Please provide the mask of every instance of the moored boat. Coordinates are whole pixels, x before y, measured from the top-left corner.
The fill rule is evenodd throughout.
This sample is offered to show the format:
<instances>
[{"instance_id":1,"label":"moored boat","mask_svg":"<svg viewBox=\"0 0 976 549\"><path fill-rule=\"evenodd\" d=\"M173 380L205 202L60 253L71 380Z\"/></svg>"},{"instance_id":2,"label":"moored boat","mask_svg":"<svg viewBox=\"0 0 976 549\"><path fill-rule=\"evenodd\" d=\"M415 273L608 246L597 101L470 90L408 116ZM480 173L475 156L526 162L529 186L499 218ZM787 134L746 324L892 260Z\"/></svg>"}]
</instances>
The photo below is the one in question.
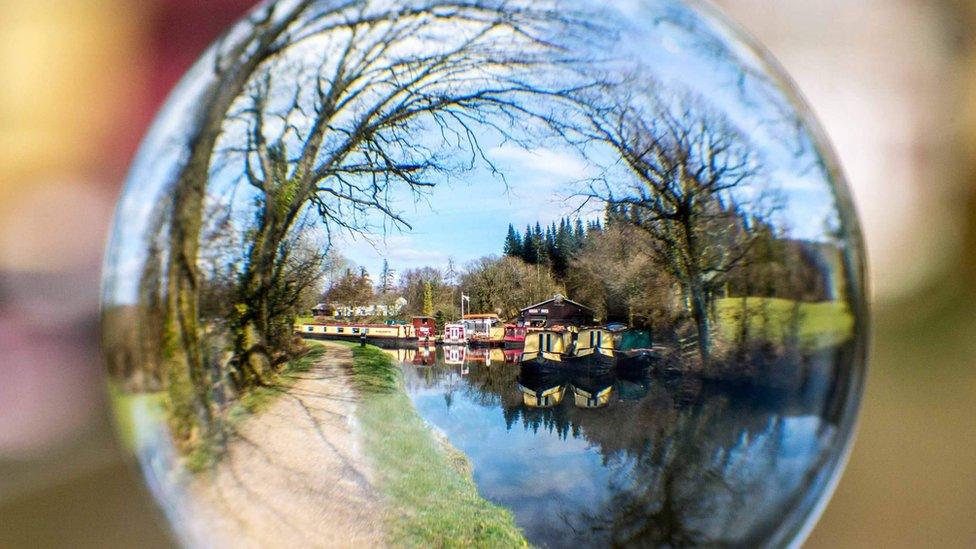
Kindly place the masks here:
<instances>
[{"instance_id":1,"label":"moored boat","mask_svg":"<svg viewBox=\"0 0 976 549\"><path fill-rule=\"evenodd\" d=\"M653 348L651 334L648 330L629 329L621 332L618 336L619 341L616 348L617 366L621 371L632 371L641 372L649 370L659 356L658 351Z\"/></svg>"},{"instance_id":2,"label":"moored boat","mask_svg":"<svg viewBox=\"0 0 976 549\"><path fill-rule=\"evenodd\" d=\"M573 389L575 406L579 408L590 409L601 408L607 406L610 402L614 392L615 377L611 374L603 374L601 375L573 375L571 381Z\"/></svg>"},{"instance_id":3,"label":"moored boat","mask_svg":"<svg viewBox=\"0 0 976 549\"><path fill-rule=\"evenodd\" d=\"M436 322L434 318L422 316L412 317L412 324L414 328L414 331L419 341L423 343L434 343L436 339Z\"/></svg>"},{"instance_id":4,"label":"moored boat","mask_svg":"<svg viewBox=\"0 0 976 549\"><path fill-rule=\"evenodd\" d=\"M494 314L469 314L463 316L463 322L468 338L468 344L474 346L500 346L504 345L505 329L499 316Z\"/></svg>"},{"instance_id":5,"label":"moored boat","mask_svg":"<svg viewBox=\"0 0 976 549\"><path fill-rule=\"evenodd\" d=\"M506 324L504 328L504 344L506 348L520 348L524 346L528 331L527 327L514 324Z\"/></svg>"},{"instance_id":6,"label":"moored boat","mask_svg":"<svg viewBox=\"0 0 976 549\"><path fill-rule=\"evenodd\" d=\"M374 324L336 323L313 323L299 324L295 326L295 333L303 338L320 340L361 341L365 339L368 343L379 346L418 346L418 339L413 325L403 324Z\"/></svg>"},{"instance_id":7,"label":"moored boat","mask_svg":"<svg viewBox=\"0 0 976 549\"><path fill-rule=\"evenodd\" d=\"M522 371L529 373L553 373L563 371L566 366L563 361L564 356L571 342L571 332L541 331L529 335L526 339L520 361Z\"/></svg>"},{"instance_id":8,"label":"moored boat","mask_svg":"<svg viewBox=\"0 0 976 549\"><path fill-rule=\"evenodd\" d=\"M448 345L465 345L468 341L468 337L465 325L460 323L452 323L446 325L442 339L443 344Z\"/></svg>"},{"instance_id":9,"label":"moored boat","mask_svg":"<svg viewBox=\"0 0 976 549\"><path fill-rule=\"evenodd\" d=\"M571 369L583 371L606 372L614 368L616 362L614 341L613 334L605 328L596 327L583 329L577 334L571 353L563 359Z\"/></svg>"}]
</instances>

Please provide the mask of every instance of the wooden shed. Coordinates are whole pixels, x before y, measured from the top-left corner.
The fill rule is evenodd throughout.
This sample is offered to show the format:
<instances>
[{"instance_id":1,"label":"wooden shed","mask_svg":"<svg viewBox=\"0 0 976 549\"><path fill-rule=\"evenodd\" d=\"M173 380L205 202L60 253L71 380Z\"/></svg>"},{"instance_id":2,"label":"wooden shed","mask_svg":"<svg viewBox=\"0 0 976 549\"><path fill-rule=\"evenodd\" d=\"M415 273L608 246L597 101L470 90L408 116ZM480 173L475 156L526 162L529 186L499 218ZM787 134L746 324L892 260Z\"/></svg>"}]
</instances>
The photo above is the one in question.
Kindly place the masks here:
<instances>
[{"instance_id":1,"label":"wooden shed","mask_svg":"<svg viewBox=\"0 0 976 549\"><path fill-rule=\"evenodd\" d=\"M568 299L558 294L552 299L531 306L521 310L520 321L526 327L538 329L547 329L561 326L565 327L572 326L580 327L595 325L595 311L586 306Z\"/></svg>"}]
</instances>

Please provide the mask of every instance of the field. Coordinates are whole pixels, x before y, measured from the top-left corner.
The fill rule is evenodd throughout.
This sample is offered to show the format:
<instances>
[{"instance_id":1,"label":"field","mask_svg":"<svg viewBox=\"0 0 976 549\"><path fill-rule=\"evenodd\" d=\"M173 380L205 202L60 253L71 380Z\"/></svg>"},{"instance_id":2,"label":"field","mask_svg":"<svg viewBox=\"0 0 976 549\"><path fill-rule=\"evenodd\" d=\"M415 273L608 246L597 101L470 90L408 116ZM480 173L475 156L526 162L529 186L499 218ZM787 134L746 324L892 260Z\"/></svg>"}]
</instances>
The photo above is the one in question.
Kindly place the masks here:
<instances>
[{"instance_id":1,"label":"field","mask_svg":"<svg viewBox=\"0 0 976 549\"><path fill-rule=\"evenodd\" d=\"M718 300L716 305L718 336L723 341L733 341L742 328L743 318L748 318L750 333L754 336L761 335L768 340L779 343L795 333L803 350L814 350L839 344L852 338L855 319L844 302L800 303L783 299L755 298L728 298Z\"/></svg>"}]
</instances>

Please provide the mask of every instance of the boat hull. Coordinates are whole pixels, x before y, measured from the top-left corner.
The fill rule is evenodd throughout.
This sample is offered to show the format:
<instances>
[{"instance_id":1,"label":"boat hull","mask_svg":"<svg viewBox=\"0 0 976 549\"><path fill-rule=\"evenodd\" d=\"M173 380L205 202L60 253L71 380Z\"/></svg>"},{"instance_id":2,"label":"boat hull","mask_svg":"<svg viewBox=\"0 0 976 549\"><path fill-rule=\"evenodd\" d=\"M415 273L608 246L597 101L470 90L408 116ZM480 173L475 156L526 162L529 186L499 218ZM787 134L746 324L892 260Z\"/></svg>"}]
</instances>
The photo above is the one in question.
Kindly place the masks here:
<instances>
[{"instance_id":1,"label":"boat hull","mask_svg":"<svg viewBox=\"0 0 976 549\"><path fill-rule=\"evenodd\" d=\"M566 370L566 366L562 360L547 357L540 355L534 356L522 357L520 361L520 368L523 373L529 375L547 375L558 374Z\"/></svg>"},{"instance_id":2,"label":"boat hull","mask_svg":"<svg viewBox=\"0 0 976 549\"><path fill-rule=\"evenodd\" d=\"M405 338L383 337L371 336L367 335L365 338L366 343L377 347L393 349L407 348L409 349L420 348L421 342L416 338ZM299 335L304 339L324 341L343 341L357 343L361 343L364 338L360 335L342 335L326 334L300 333Z\"/></svg>"},{"instance_id":3,"label":"boat hull","mask_svg":"<svg viewBox=\"0 0 976 549\"><path fill-rule=\"evenodd\" d=\"M636 373L640 374L649 371L658 360L659 356L655 351L648 349L641 349L632 351L618 351L616 355L616 362L618 370L625 372Z\"/></svg>"},{"instance_id":4,"label":"boat hull","mask_svg":"<svg viewBox=\"0 0 976 549\"><path fill-rule=\"evenodd\" d=\"M575 356L565 357L563 361L567 369L577 372L587 372L604 373L612 371L616 366L616 358L600 353L593 353L586 356Z\"/></svg>"}]
</instances>

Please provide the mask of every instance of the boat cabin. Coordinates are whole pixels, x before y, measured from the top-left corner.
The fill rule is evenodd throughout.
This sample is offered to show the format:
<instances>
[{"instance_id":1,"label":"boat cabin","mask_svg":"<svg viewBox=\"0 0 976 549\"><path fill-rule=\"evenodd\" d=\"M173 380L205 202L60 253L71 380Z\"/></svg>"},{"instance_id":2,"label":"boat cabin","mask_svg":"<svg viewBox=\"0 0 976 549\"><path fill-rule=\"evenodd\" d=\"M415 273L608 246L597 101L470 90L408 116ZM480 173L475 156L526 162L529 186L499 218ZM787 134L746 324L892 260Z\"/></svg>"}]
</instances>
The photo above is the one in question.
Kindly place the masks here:
<instances>
[{"instance_id":1,"label":"boat cabin","mask_svg":"<svg viewBox=\"0 0 976 549\"><path fill-rule=\"evenodd\" d=\"M468 340L467 330L465 325L461 323L454 323L445 325L445 328L442 340L445 345L465 345Z\"/></svg>"},{"instance_id":2,"label":"boat cabin","mask_svg":"<svg viewBox=\"0 0 976 549\"><path fill-rule=\"evenodd\" d=\"M595 325L595 311L583 305L568 299L558 294L553 299L527 307L521 311L520 324L530 329L548 329L559 326L567 327L572 326L578 327Z\"/></svg>"},{"instance_id":3,"label":"boat cabin","mask_svg":"<svg viewBox=\"0 0 976 549\"><path fill-rule=\"evenodd\" d=\"M527 327L514 324L505 324L504 341L507 346L515 347L524 345L527 334Z\"/></svg>"},{"instance_id":4,"label":"boat cabin","mask_svg":"<svg viewBox=\"0 0 976 549\"><path fill-rule=\"evenodd\" d=\"M584 357L599 354L610 358L614 358L615 348L615 344L613 335L609 330L602 328L587 328L580 331L576 339L576 345L574 355L578 357Z\"/></svg>"},{"instance_id":5,"label":"boat cabin","mask_svg":"<svg viewBox=\"0 0 976 549\"><path fill-rule=\"evenodd\" d=\"M502 343L504 340L504 327L499 316L494 314L468 314L463 317L463 322L468 338L469 342L480 343Z\"/></svg>"},{"instance_id":6,"label":"boat cabin","mask_svg":"<svg viewBox=\"0 0 976 549\"><path fill-rule=\"evenodd\" d=\"M526 338L522 356L522 361L534 360L538 358L542 358L555 361L560 361L572 344L572 333L568 331L544 331L528 334Z\"/></svg>"},{"instance_id":7,"label":"boat cabin","mask_svg":"<svg viewBox=\"0 0 976 549\"><path fill-rule=\"evenodd\" d=\"M435 320L430 317L419 316L412 319L412 323L415 332L419 340L424 341L428 340L432 341L436 336L437 329Z\"/></svg>"}]
</instances>

